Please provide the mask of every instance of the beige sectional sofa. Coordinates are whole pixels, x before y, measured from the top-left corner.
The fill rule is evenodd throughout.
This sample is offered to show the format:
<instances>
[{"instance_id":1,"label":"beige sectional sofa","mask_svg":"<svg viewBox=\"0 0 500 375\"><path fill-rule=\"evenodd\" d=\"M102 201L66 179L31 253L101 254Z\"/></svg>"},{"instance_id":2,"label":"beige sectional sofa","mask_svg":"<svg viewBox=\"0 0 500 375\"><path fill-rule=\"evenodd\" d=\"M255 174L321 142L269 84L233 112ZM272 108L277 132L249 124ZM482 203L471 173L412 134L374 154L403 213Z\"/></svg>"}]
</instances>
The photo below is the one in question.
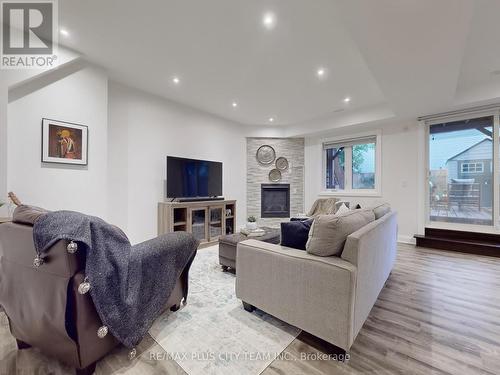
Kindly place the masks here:
<instances>
[{"instance_id":1,"label":"beige sectional sofa","mask_svg":"<svg viewBox=\"0 0 500 375\"><path fill-rule=\"evenodd\" d=\"M336 256L322 257L310 254L305 251L262 242L254 240L240 242L237 249L236 296L243 301L245 308L250 311L256 307L282 320L347 351L351 346L374 304L392 269L396 258L397 224L397 213L389 212L380 218L366 225L348 236L340 257Z\"/></svg>"}]
</instances>

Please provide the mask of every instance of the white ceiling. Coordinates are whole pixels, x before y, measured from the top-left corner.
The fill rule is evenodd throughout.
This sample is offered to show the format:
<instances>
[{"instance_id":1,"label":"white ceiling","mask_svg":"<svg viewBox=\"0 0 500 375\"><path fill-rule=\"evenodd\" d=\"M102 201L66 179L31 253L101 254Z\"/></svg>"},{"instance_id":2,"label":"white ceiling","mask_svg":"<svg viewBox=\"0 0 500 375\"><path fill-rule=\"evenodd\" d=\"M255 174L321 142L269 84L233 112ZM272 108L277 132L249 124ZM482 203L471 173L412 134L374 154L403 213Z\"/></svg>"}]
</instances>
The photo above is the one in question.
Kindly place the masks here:
<instances>
[{"instance_id":1,"label":"white ceiling","mask_svg":"<svg viewBox=\"0 0 500 375\"><path fill-rule=\"evenodd\" d=\"M65 0L59 2L60 25L70 32L70 37L60 37L63 43L85 55L90 60L108 69L111 78L199 109L245 124L266 124L271 116L278 125L305 126L310 120L344 118L350 112L363 119L376 108L389 116L416 116L500 99L500 35L497 24L500 11L500 1L490 0L264 0L147 0ZM270 31L262 25L262 16L270 11L276 15L276 26ZM319 67L326 67L327 77L321 80L315 74ZM171 83L174 76L181 78L179 86ZM347 104L342 100L347 96L353 99ZM231 104L234 100L239 104L235 110Z\"/></svg>"}]
</instances>

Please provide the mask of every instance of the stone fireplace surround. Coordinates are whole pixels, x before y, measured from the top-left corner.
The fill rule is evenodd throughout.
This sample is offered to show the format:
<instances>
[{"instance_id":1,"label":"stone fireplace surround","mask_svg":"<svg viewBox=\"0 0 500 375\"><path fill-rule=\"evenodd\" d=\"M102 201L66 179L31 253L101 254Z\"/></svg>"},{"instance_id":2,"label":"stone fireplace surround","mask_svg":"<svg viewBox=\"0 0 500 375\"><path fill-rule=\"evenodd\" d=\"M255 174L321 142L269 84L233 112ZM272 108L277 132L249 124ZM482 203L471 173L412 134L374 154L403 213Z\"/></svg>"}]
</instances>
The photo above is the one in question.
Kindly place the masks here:
<instances>
[{"instance_id":1,"label":"stone fireplace surround","mask_svg":"<svg viewBox=\"0 0 500 375\"><path fill-rule=\"evenodd\" d=\"M265 226L278 227L281 221L288 221L290 217L296 216L304 212L304 138L247 138L247 216L255 216L259 226ZM275 149L276 157L282 156L287 158L289 162L289 169L282 172L282 179L277 184L290 184L289 195L290 202L289 207L290 211L288 215L281 217L264 217L261 213L262 206L261 195L262 184L267 184L271 185L275 183L270 181L268 175L270 170L275 168L274 164L270 165L261 165L256 159L256 153L258 148L266 144L271 146Z\"/></svg>"}]
</instances>

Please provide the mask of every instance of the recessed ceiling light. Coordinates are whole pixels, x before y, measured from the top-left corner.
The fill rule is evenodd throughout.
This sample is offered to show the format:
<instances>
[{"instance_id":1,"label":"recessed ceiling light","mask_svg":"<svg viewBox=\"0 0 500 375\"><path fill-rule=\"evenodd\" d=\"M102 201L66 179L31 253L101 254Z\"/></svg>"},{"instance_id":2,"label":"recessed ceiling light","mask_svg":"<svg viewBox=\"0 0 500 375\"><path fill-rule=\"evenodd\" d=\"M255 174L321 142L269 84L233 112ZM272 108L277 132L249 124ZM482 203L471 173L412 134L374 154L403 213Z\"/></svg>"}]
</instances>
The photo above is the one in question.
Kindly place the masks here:
<instances>
[{"instance_id":1,"label":"recessed ceiling light","mask_svg":"<svg viewBox=\"0 0 500 375\"><path fill-rule=\"evenodd\" d=\"M66 37L68 37L70 35L68 31L69 30L67 30L63 28L60 29L60 34Z\"/></svg>"},{"instance_id":2,"label":"recessed ceiling light","mask_svg":"<svg viewBox=\"0 0 500 375\"><path fill-rule=\"evenodd\" d=\"M179 77L176 77L176 76L172 78L172 82L177 85L181 82L180 81Z\"/></svg>"},{"instance_id":3,"label":"recessed ceiling light","mask_svg":"<svg viewBox=\"0 0 500 375\"><path fill-rule=\"evenodd\" d=\"M346 97L343 99L344 103L348 103L352 100L351 99L350 97Z\"/></svg>"},{"instance_id":4,"label":"recessed ceiling light","mask_svg":"<svg viewBox=\"0 0 500 375\"><path fill-rule=\"evenodd\" d=\"M268 120L270 123L274 122L274 118L272 117L271 116Z\"/></svg>"},{"instance_id":5,"label":"recessed ceiling light","mask_svg":"<svg viewBox=\"0 0 500 375\"><path fill-rule=\"evenodd\" d=\"M276 21L276 17L274 13L270 12L267 12L263 15L262 22L265 28L269 29L273 29L275 27Z\"/></svg>"},{"instance_id":6,"label":"recessed ceiling light","mask_svg":"<svg viewBox=\"0 0 500 375\"><path fill-rule=\"evenodd\" d=\"M232 107L235 108L238 106L238 103L235 101L232 102Z\"/></svg>"},{"instance_id":7,"label":"recessed ceiling light","mask_svg":"<svg viewBox=\"0 0 500 375\"><path fill-rule=\"evenodd\" d=\"M318 68L316 73L319 78L323 78L326 74L326 72L325 68Z\"/></svg>"}]
</instances>

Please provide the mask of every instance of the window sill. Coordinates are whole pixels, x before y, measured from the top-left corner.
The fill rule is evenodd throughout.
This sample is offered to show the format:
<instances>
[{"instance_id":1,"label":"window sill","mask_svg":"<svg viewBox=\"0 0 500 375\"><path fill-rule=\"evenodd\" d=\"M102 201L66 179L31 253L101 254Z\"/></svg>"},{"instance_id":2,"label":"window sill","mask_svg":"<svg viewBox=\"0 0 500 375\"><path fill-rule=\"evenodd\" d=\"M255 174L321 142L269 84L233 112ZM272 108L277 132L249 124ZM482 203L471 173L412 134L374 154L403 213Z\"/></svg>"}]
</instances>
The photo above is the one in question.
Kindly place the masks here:
<instances>
[{"instance_id":1,"label":"window sill","mask_svg":"<svg viewBox=\"0 0 500 375\"><path fill-rule=\"evenodd\" d=\"M357 190L326 190L321 192L320 191L319 196L330 196L349 197L353 196L358 197L368 197L381 198L382 196L380 192L379 191L371 190L367 191Z\"/></svg>"}]
</instances>

